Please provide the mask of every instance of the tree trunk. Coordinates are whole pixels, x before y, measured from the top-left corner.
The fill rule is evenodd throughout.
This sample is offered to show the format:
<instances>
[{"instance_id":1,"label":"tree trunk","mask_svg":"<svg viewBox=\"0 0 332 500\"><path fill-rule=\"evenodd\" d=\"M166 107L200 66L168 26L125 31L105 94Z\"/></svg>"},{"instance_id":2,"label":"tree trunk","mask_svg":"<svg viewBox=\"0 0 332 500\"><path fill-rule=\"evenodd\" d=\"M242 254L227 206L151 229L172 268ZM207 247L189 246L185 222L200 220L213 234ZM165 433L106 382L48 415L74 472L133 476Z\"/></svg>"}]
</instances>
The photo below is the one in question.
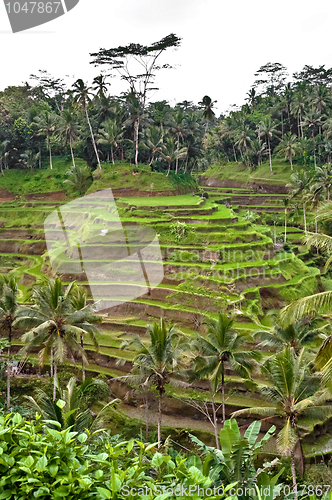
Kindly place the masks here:
<instances>
[{"instance_id":1,"label":"tree trunk","mask_svg":"<svg viewBox=\"0 0 332 500\"><path fill-rule=\"evenodd\" d=\"M270 170L272 173L272 163L271 154L270 141L269 136L267 136L268 142L269 156L270 166Z\"/></svg>"},{"instance_id":2,"label":"tree trunk","mask_svg":"<svg viewBox=\"0 0 332 500\"><path fill-rule=\"evenodd\" d=\"M291 452L291 469L293 484L293 492L295 493L294 500L298 500L297 487L296 471L295 466L295 447L294 447Z\"/></svg>"},{"instance_id":3,"label":"tree trunk","mask_svg":"<svg viewBox=\"0 0 332 500\"><path fill-rule=\"evenodd\" d=\"M101 166L99 157L97 149L93 132L89 117L86 105L85 108L86 116L89 127L92 140L94 149L99 167L101 170Z\"/></svg>"},{"instance_id":4,"label":"tree trunk","mask_svg":"<svg viewBox=\"0 0 332 500\"><path fill-rule=\"evenodd\" d=\"M50 139L48 139L49 150L50 162L50 169L53 169L52 162L52 155L51 150Z\"/></svg>"},{"instance_id":5,"label":"tree trunk","mask_svg":"<svg viewBox=\"0 0 332 500\"><path fill-rule=\"evenodd\" d=\"M235 160L236 163L237 161L236 151L234 145L234 144L232 145L233 149L233 152Z\"/></svg>"},{"instance_id":6,"label":"tree trunk","mask_svg":"<svg viewBox=\"0 0 332 500\"><path fill-rule=\"evenodd\" d=\"M83 357L82 355L82 380L84 383L85 379L85 369ZM83 335L81 335L81 347L83 351L84 348Z\"/></svg>"},{"instance_id":7,"label":"tree trunk","mask_svg":"<svg viewBox=\"0 0 332 500\"><path fill-rule=\"evenodd\" d=\"M300 113L300 126L301 134L301 138L303 138L303 129L302 124L301 111Z\"/></svg>"},{"instance_id":8,"label":"tree trunk","mask_svg":"<svg viewBox=\"0 0 332 500\"><path fill-rule=\"evenodd\" d=\"M176 160L176 164L175 173L176 175L178 171L178 163L179 159L177 156ZM177 134L177 148L179 151L179 142L180 138L179 134Z\"/></svg>"},{"instance_id":9,"label":"tree trunk","mask_svg":"<svg viewBox=\"0 0 332 500\"><path fill-rule=\"evenodd\" d=\"M166 174L167 178L170 172L171 162L168 163L168 167L167 176Z\"/></svg>"},{"instance_id":10,"label":"tree trunk","mask_svg":"<svg viewBox=\"0 0 332 500\"><path fill-rule=\"evenodd\" d=\"M145 413L146 431L146 440L148 440L149 432L149 396L148 391L146 391L145 406Z\"/></svg>"},{"instance_id":11,"label":"tree trunk","mask_svg":"<svg viewBox=\"0 0 332 500\"><path fill-rule=\"evenodd\" d=\"M3 169L2 165L2 161L0 159L0 171L2 175L3 177L4 175Z\"/></svg>"},{"instance_id":12,"label":"tree trunk","mask_svg":"<svg viewBox=\"0 0 332 500\"><path fill-rule=\"evenodd\" d=\"M222 388L222 410L223 420L222 424L224 427L224 423L226 419L225 412L225 395L224 378L224 363L222 366Z\"/></svg>"},{"instance_id":13,"label":"tree trunk","mask_svg":"<svg viewBox=\"0 0 332 500\"><path fill-rule=\"evenodd\" d=\"M50 357L50 376L53 377L53 347L51 348Z\"/></svg>"},{"instance_id":14,"label":"tree trunk","mask_svg":"<svg viewBox=\"0 0 332 500\"><path fill-rule=\"evenodd\" d=\"M287 231L287 209L285 209L285 232L284 239L284 243L286 243Z\"/></svg>"},{"instance_id":15,"label":"tree trunk","mask_svg":"<svg viewBox=\"0 0 332 500\"><path fill-rule=\"evenodd\" d=\"M135 166L138 167L138 148L139 130L139 119L135 121L134 127L134 131L135 149Z\"/></svg>"},{"instance_id":16,"label":"tree trunk","mask_svg":"<svg viewBox=\"0 0 332 500\"><path fill-rule=\"evenodd\" d=\"M160 448L161 444L161 433L162 415L162 410L161 412L162 406L162 394L163 393L159 392L158 405L158 448Z\"/></svg>"},{"instance_id":17,"label":"tree trunk","mask_svg":"<svg viewBox=\"0 0 332 500\"><path fill-rule=\"evenodd\" d=\"M274 220L274 244L276 244L276 224Z\"/></svg>"},{"instance_id":18,"label":"tree trunk","mask_svg":"<svg viewBox=\"0 0 332 500\"><path fill-rule=\"evenodd\" d=\"M306 235L307 232L306 216L305 204L304 202L303 205L303 209L304 225L304 229Z\"/></svg>"},{"instance_id":19,"label":"tree trunk","mask_svg":"<svg viewBox=\"0 0 332 500\"><path fill-rule=\"evenodd\" d=\"M211 389L211 400L213 416L214 430L215 433L216 447L219 451L220 448L218 432L217 421L216 411L215 407L214 396Z\"/></svg>"},{"instance_id":20,"label":"tree trunk","mask_svg":"<svg viewBox=\"0 0 332 500\"><path fill-rule=\"evenodd\" d=\"M39 144L39 167L40 169L42 165L41 164L41 144Z\"/></svg>"},{"instance_id":21,"label":"tree trunk","mask_svg":"<svg viewBox=\"0 0 332 500\"><path fill-rule=\"evenodd\" d=\"M114 159L113 146L111 146L111 152L112 164L114 165L115 164Z\"/></svg>"},{"instance_id":22,"label":"tree trunk","mask_svg":"<svg viewBox=\"0 0 332 500\"><path fill-rule=\"evenodd\" d=\"M53 401L57 400L56 399L56 394L57 376L57 361L55 357L54 358L54 367L53 384Z\"/></svg>"},{"instance_id":23,"label":"tree trunk","mask_svg":"<svg viewBox=\"0 0 332 500\"><path fill-rule=\"evenodd\" d=\"M290 158L291 170L293 170L292 156L290 156Z\"/></svg>"},{"instance_id":24,"label":"tree trunk","mask_svg":"<svg viewBox=\"0 0 332 500\"><path fill-rule=\"evenodd\" d=\"M72 141L71 136L69 139L70 143L70 147L72 159L74 168L76 167L75 162L73 151L72 145Z\"/></svg>"},{"instance_id":25,"label":"tree trunk","mask_svg":"<svg viewBox=\"0 0 332 500\"><path fill-rule=\"evenodd\" d=\"M9 326L8 340L9 342L8 351L7 370L7 411L10 411L11 395L10 387L11 371L11 364L10 360L11 350L11 345L12 337L11 326Z\"/></svg>"}]
</instances>

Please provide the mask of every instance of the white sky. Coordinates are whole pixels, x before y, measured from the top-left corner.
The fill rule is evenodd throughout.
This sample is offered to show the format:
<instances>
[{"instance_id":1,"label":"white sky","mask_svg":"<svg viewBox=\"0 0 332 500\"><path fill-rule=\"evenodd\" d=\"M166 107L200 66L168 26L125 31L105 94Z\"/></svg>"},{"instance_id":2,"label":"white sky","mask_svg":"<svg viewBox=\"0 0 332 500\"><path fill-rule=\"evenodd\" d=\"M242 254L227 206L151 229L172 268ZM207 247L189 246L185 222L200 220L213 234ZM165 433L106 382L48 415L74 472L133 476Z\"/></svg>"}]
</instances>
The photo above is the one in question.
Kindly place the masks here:
<instances>
[{"instance_id":1,"label":"white sky","mask_svg":"<svg viewBox=\"0 0 332 500\"><path fill-rule=\"evenodd\" d=\"M81 0L79 4L67 14L47 24L25 32L12 34L4 5L0 0L0 47L1 51L0 90L10 85L19 85L40 69L45 69L56 77L70 76L70 83L79 78L90 82L101 71L91 65L89 53L134 42L145 44L154 42L173 32L184 40L178 51L166 53L164 61L178 65L177 69L163 71L157 81L160 90L152 96L152 100L167 99L172 105L185 99L197 103L206 94L217 101L217 112L225 111L233 104L243 104L246 93L255 79L254 74L259 67L268 62L279 62L285 65L290 73L300 70L306 64L332 66L331 27L332 15L332 3L328 0L305 1L301 0L279 0L275 2L260 0ZM113 78L110 92L115 95L126 88L124 83L120 84Z\"/></svg>"}]
</instances>

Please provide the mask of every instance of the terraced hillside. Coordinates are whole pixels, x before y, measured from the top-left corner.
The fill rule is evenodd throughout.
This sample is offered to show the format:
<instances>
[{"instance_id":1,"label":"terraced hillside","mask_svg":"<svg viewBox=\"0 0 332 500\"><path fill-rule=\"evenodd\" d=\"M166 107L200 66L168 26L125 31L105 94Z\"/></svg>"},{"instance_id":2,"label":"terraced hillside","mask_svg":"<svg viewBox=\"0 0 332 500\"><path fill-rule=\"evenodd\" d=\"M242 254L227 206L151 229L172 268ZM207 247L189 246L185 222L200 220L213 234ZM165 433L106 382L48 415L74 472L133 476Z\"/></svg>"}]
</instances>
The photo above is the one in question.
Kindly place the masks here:
<instances>
[{"instance_id":1,"label":"terraced hillside","mask_svg":"<svg viewBox=\"0 0 332 500\"><path fill-rule=\"evenodd\" d=\"M139 228L147 228L158 237L152 244L161 251L163 272L159 285L140 288L130 274L131 261L129 252L128 280L122 278L120 287L117 278L98 279L98 273L88 279L85 267L108 266L117 261L114 251L123 245L120 240L112 240L112 252L101 235L92 242L84 231L80 231L80 251L85 255L83 268L79 268L80 260L72 253L70 263L75 266L66 268L68 255L62 251L62 265L58 269L65 283L76 279L92 293L94 300L103 304L103 320L99 354L95 353L92 346L86 345L90 360L89 371L109 376L114 393L127 401L122 409L130 415L138 414L135 408L141 404L140 397L126 385L112 379L126 374L130 371L133 351L120 349L122 342L137 333L144 338L146 325L161 316L175 323L189 336L195 331L204 332L206 317L215 317L222 308L236 312L236 327L244 331L255 330L270 309L279 308L288 302L316 290L319 269L310 266L305 254L285 252L280 244L274 245L272 229L260 223L264 213L283 211L281 203L284 194L256 193L250 189L219 187L204 187L205 197L195 195L161 196L139 196L140 192L131 188L113 190L122 228L136 228L139 236ZM0 273L14 272L20 279L21 300L25 299L28 287L44 274L54 274L47 251L44 222L52 214L57 214L69 200L60 193L31 195L30 199L3 201L0 206ZM168 393L166 411L172 425L195 428L195 422L202 418L199 412L182 402L183 389L173 389ZM260 397L247 394L247 389L238 377L228 371L227 380L229 392L227 399L228 414L238 408L263 404ZM186 398L209 399L206 384L202 382L188 387L185 392ZM63 231L53 225L47 235L48 243L58 243ZM302 229L289 227L287 239L300 244ZM148 242L134 235L135 252L142 251ZM145 265L156 266L161 262L153 260L156 253L152 250L145 258ZM119 297L119 290L134 291L135 298L127 302L126 295ZM246 216L248 210L256 212L260 217L253 224ZM104 221L100 215L91 221L99 231ZM76 210L67 209L74 220ZM110 216L106 218L111 226L115 219ZM97 195L94 202L99 204L101 195ZM154 405L152 401L151 416L153 421ZM284 227L277 227L277 233L281 233ZM187 415L184 421L179 415Z\"/></svg>"}]
</instances>

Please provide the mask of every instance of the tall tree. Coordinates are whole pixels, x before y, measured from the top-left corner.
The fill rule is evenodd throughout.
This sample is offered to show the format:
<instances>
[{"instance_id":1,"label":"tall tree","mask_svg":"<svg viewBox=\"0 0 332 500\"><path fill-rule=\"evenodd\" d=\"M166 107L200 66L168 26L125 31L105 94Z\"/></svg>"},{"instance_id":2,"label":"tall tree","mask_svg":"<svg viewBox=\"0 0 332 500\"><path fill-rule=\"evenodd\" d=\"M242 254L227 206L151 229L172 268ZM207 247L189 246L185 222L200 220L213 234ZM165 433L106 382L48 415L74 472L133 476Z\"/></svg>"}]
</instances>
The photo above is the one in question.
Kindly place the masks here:
<instances>
[{"instance_id":1,"label":"tall tree","mask_svg":"<svg viewBox=\"0 0 332 500\"><path fill-rule=\"evenodd\" d=\"M148 45L144 45L132 43L126 46L120 46L116 48L106 49L100 49L99 52L89 54L94 59L90 62L96 66L107 65L112 69L117 71L122 79L129 84L130 91L138 100L143 113L147 103L148 93L152 90L157 90L154 85L155 77L155 72L161 69L168 69L173 66L166 64L159 65L158 60L167 49L180 47L181 39L174 34L170 34L159 41Z\"/></svg>"},{"instance_id":2,"label":"tall tree","mask_svg":"<svg viewBox=\"0 0 332 500\"><path fill-rule=\"evenodd\" d=\"M249 337L245 334L234 331L234 319L228 316L224 313L219 313L218 320L211 319L207 323L208 330L206 336L198 335L194 343L199 353L194 362L200 367L200 373L209 377L212 387L213 394L216 394L219 383L221 385L222 399L222 416L224 423L226 418L225 405L225 372L226 366L230 367L240 376L245 379L249 379L253 367L251 359L259 359L260 355L257 351L253 351L245 348L245 343L249 341Z\"/></svg>"},{"instance_id":3,"label":"tall tree","mask_svg":"<svg viewBox=\"0 0 332 500\"><path fill-rule=\"evenodd\" d=\"M293 170L293 164L292 160L293 158L296 154L298 148L297 147L297 139L295 135L290 132L287 132L284 137L277 146L276 151L279 155L284 156L286 160L287 158L289 161L291 166L291 170Z\"/></svg>"},{"instance_id":4,"label":"tall tree","mask_svg":"<svg viewBox=\"0 0 332 500\"><path fill-rule=\"evenodd\" d=\"M270 165L270 170L272 173L272 165L271 144L271 140L273 136L277 133L277 124L272 121L270 116L265 116L261 121L258 126L258 134L261 138L261 136L265 136L267 142L268 148L269 157Z\"/></svg>"},{"instance_id":5,"label":"tall tree","mask_svg":"<svg viewBox=\"0 0 332 500\"><path fill-rule=\"evenodd\" d=\"M55 135L55 130L56 132L58 118L55 114L48 111L43 111L36 120L39 128L39 135L43 135L47 137L46 138L47 146L49 150L50 164L50 169L53 169L52 160L51 142L51 138Z\"/></svg>"},{"instance_id":6,"label":"tall tree","mask_svg":"<svg viewBox=\"0 0 332 500\"><path fill-rule=\"evenodd\" d=\"M262 373L270 385L259 387L264 399L271 402L271 406L245 409L234 412L231 417L238 417L244 415L261 415L265 417L281 417L283 421L283 426L278 435L277 444L279 451L283 454L291 456L291 469L295 499L297 499L297 482L295 464L295 449L298 444L301 451L301 460L303 464L303 455L300 438L298 421L300 417L325 420L326 416L331 412L331 407L323 404L327 398L327 393L320 388L319 377L310 375L308 356L304 348L297 356L289 347L269 359L262 367Z\"/></svg>"},{"instance_id":7,"label":"tall tree","mask_svg":"<svg viewBox=\"0 0 332 500\"><path fill-rule=\"evenodd\" d=\"M99 167L101 169L100 161L92 128L88 112L88 105L91 101L91 96L90 88L85 85L82 79L79 79L73 84L71 92L73 97L73 102L81 106L85 113L87 121L90 131L93 146Z\"/></svg>"},{"instance_id":8,"label":"tall tree","mask_svg":"<svg viewBox=\"0 0 332 500\"><path fill-rule=\"evenodd\" d=\"M69 142L72 159L73 167L75 167L75 160L73 152L73 143L77 140L78 134L78 130L76 118L73 112L69 109L64 109L61 114L60 119L58 125L58 131L59 135L63 141L64 146Z\"/></svg>"},{"instance_id":9,"label":"tall tree","mask_svg":"<svg viewBox=\"0 0 332 500\"><path fill-rule=\"evenodd\" d=\"M115 165L114 156L114 148L117 148L119 142L123 136L123 132L115 120L108 120L104 122L103 121L102 126L99 130L99 134L98 143L109 147L108 154L109 156L109 149L111 153L112 164Z\"/></svg>"},{"instance_id":10,"label":"tall tree","mask_svg":"<svg viewBox=\"0 0 332 500\"><path fill-rule=\"evenodd\" d=\"M18 287L16 279L13 276L9 275L7 276L0 276L0 330L5 331L8 336L8 349L7 356L8 354L7 367L7 409L9 412L11 397L10 388L11 370L12 370L10 357L11 355L11 346L13 325L16 317L18 304L17 305Z\"/></svg>"}]
</instances>

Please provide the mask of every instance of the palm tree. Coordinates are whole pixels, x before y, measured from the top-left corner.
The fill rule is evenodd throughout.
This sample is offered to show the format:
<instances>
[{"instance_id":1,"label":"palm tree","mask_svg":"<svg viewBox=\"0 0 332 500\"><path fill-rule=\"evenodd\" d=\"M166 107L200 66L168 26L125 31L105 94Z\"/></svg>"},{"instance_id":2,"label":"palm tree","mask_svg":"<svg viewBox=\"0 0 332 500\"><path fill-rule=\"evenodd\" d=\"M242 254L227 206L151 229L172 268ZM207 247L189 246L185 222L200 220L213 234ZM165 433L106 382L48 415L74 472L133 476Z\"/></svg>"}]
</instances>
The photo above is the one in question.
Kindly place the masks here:
<instances>
[{"instance_id":1,"label":"palm tree","mask_svg":"<svg viewBox=\"0 0 332 500\"><path fill-rule=\"evenodd\" d=\"M249 153L258 158L257 159L258 166L260 166L262 162L262 159L263 155L267 154L266 146L266 142L262 143L260 139L258 138L259 139L254 139L251 143L250 149Z\"/></svg>"},{"instance_id":2,"label":"palm tree","mask_svg":"<svg viewBox=\"0 0 332 500\"><path fill-rule=\"evenodd\" d=\"M183 141L184 136L187 132L186 125L185 115L182 109L178 109L172 116L168 123L171 133L175 135L177 139L177 148L179 151L180 147L180 137ZM176 162L175 169L175 173L177 173L178 169L178 162L179 158L177 158L175 164Z\"/></svg>"},{"instance_id":3,"label":"palm tree","mask_svg":"<svg viewBox=\"0 0 332 500\"><path fill-rule=\"evenodd\" d=\"M163 135L162 131L159 127L155 126L151 126L146 129L145 134L144 146L151 152L151 157L149 163L150 166L152 164L154 160L155 154L162 151L163 139Z\"/></svg>"},{"instance_id":4,"label":"palm tree","mask_svg":"<svg viewBox=\"0 0 332 500\"><path fill-rule=\"evenodd\" d=\"M186 157L187 153L187 148L184 148L178 149L176 143L172 137L169 137L164 144L162 148L162 152L161 154L164 160L168 163L168 167L167 176L169 175L171 167L171 164L175 162L178 158L179 159Z\"/></svg>"},{"instance_id":5,"label":"palm tree","mask_svg":"<svg viewBox=\"0 0 332 500\"><path fill-rule=\"evenodd\" d=\"M311 129L313 144L314 160L314 164L316 170L317 165L316 162L316 155L315 134L315 130L317 127L321 127L321 118L314 109L311 109L311 110L307 112L302 123L303 127L308 127L309 131Z\"/></svg>"},{"instance_id":6,"label":"palm tree","mask_svg":"<svg viewBox=\"0 0 332 500\"><path fill-rule=\"evenodd\" d=\"M31 150L27 150L26 152L21 154L21 160L24 165L29 169L32 171L36 166L39 160L40 154L40 152L35 153Z\"/></svg>"},{"instance_id":7,"label":"palm tree","mask_svg":"<svg viewBox=\"0 0 332 500\"><path fill-rule=\"evenodd\" d=\"M57 115L48 111L45 111L35 119L37 123L39 128L38 135L42 135L46 136L47 146L49 150L50 164L50 168L53 169L52 161L51 140L55 133L57 125Z\"/></svg>"},{"instance_id":8,"label":"palm tree","mask_svg":"<svg viewBox=\"0 0 332 500\"><path fill-rule=\"evenodd\" d=\"M316 313L330 312L332 304L332 291L325 291L305 297L293 302L281 310L279 317L283 325L286 325L293 322ZM325 234L311 234L306 235L305 241L308 247L314 246L317 247L327 254L327 260L325 264L325 270L327 270L332 261L332 237ZM316 214L317 220L326 221L331 220L332 205L331 201L324 204L317 210Z\"/></svg>"},{"instance_id":9,"label":"palm tree","mask_svg":"<svg viewBox=\"0 0 332 500\"><path fill-rule=\"evenodd\" d=\"M115 165L114 158L114 154L113 149L118 146L118 141L122 138L123 134L122 130L120 129L115 120L110 120L110 119L102 123L102 128L99 129L99 136L98 143L105 145L109 147L111 152L112 164Z\"/></svg>"},{"instance_id":10,"label":"palm tree","mask_svg":"<svg viewBox=\"0 0 332 500\"><path fill-rule=\"evenodd\" d=\"M302 117L302 113L305 107L305 101L303 93L297 91L294 95L293 100L291 104L291 110L292 114L297 116L298 138L303 137Z\"/></svg>"},{"instance_id":11,"label":"palm tree","mask_svg":"<svg viewBox=\"0 0 332 500\"><path fill-rule=\"evenodd\" d=\"M200 103L198 104L203 107L203 117L206 122L205 132L205 136L208 128L208 124L212 122L215 118L215 114L213 110L213 106L218 101L212 101L212 100L209 96L205 95Z\"/></svg>"},{"instance_id":12,"label":"palm tree","mask_svg":"<svg viewBox=\"0 0 332 500\"><path fill-rule=\"evenodd\" d=\"M101 170L101 166L99 157L93 132L88 112L88 105L91 101L90 92L90 88L85 85L82 79L78 79L73 85L73 89L71 92L73 96L73 100L74 104L79 104L84 111L86 115L87 122L89 127L93 145L99 167Z\"/></svg>"},{"instance_id":13,"label":"palm tree","mask_svg":"<svg viewBox=\"0 0 332 500\"><path fill-rule=\"evenodd\" d=\"M70 177L62 182L70 185L82 195L86 191L88 187L88 180L91 175L91 169L86 165L82 165L78 164L72 167L65 173Z\"/></svg>"},{"instance_id":14,"label":"palm tree","mask_svg":"<svg viewBox=\"0 0 332 500\"><path fill-rule=\"evenodd\" d=\"M109 85L106 81L107 75L99 75L94 78L92 84L94 86L91 88L95 91L99 98L104 98L105 96L105 92L106 92Z\"/></svg>"},{"instance_id":15,"label":"palm tree","mask_svg":"<svg viewBox=\"0 0 332 500\"><path fill-rule=\"evenodd\" d=\"M266 137L268 148L270 164L270 170L272 173L272 164L271 149L271 145L270 140L272 139L273 135L277 133L277 125L272 121L270 116L265 116L261 121L258 126L258 133L259 137L264 136Z\"/></svg>"},{"instance_id":16,"label":"palm tree","mask_svg":"<svg viewBox=\"0 0 332 500\"><path fill-rule=\"evenodd\" d=\"M7 410L10 411L10 388L11 368L10 357L11 353L12 331L14 322L16 317L18 304L17 305L18 287L16 279L11 274L6 276L0 276L0 330L6 331L8 336L8 349L7 356L8 354L7 366Z\"/></svg>"},{"instance_id":17,"label":"palm tree","mask_svg":"<svg viewBox=\"0 0 332 500\"><path fill-rule=\"evenodd\" d=\"M245 153L246 157L246 162L247 164L248 153L251 147L252 143L252 134L249 125L245 124L242 124L244 125L237 130L236 130L235 134L235 138L236 140L235 145L239 148L242 160L243 160L243 155L242 151Z\"/></svg>"},{"instance_id":18,"label":"palm tree","mask_svg":"<svg viewBox=\"0 0 332 500\"><path fill-rule=\"evenodd\" d=\"M246 95L249 96L244 99L250 103L250 105L251 109L253 112L257 98L256 91L254 88L252 88L246 94Z\"/></svg>"},{"instance_id":19,"label":"palm tree","mask_svg":"<svg viewBox=\"0 0 332 500\"><path fill-rule=\"evenodd\" d=\"M293 166L292 159L296 154L297 150L297 139L295 135L290 132L287 132L284 136L284 137L280 142L277 147L276 150L279 154L279 155L283 156L290 161L291 169L292 170L293 170Z\"/></svg>"},{"instance_id":20,"label":"palm tree","mask_svg":"<svg viewBox=\"0 0 332 500\"><path fill-rule=\"evenodd\" d=\"M61 429L66 429L71 428L71 432L76 432L78 435L87 430L91 433L99 428L103 425L102 420L108 410L121 400L115 399L104 405L99 413L94 418L87 402L87 396L93 391L97 391L101 389L106 392L110 390L104 381L96 379L88 379L78 386L76 382L76 378L72 377L69 381L65 390L58 389L60 400L56 402L51 398L41 389L37 389L35 398L26 395L26 406L41 415L43 420L48 422L48 427L53 428L57 427L51 422L57 422L61 425Z\"/></svg>"},{"instance_id":21,"label":"palm tree","mask_svg":"<svg viewBox=\"0 0 332 500\"><path fill-rule=\"evenodd\" d=\"M253 366L250 359L259 359L260 353L245 348L245 342L250 340L246 334L236 332L233 327L234 323L233 317L228 317L226 313L219 313L217 320L211 319L207 321L208 330L205 336L198 335L194 343L199 353L195 360L196 365L200 367L200 372L202 376L208 376L211 382L212 390L214 394L217 392L218 385L221 384L222 398L222 407L223 423L226 418L225 409L225 372L226 366L230 367L240 376L245 379L249 379Z\"/></svg>"},{"instance_id":22,"label":"palm tree","mask_svg":"<svg viewBox=\"0 0 332 500\"><path fill-rule=\"evenodd\" d=\"M140 102L135 93L133 91L127 95L126 99L128 112L129 116L127 120L126 120L124 124L125 126L132 125L134 130L135 155L135 166L138 167L139 138L139 130L141 121L145 116L143 113Z\"/></svg>"},{"instance_id":23,"label":"palm tree","mask_svg":"<svg viewBox=\"0 0 332 500\"><path fill-rule=\"evenodd\" d=\"M184 351L188 349L187 338L173 326L168 327L162 317L159 324L155 323L148 326L147 331L149 338L149 344L143 343L140 337L137 336L130 342L123 343L123 347L132 346L136 348L138 352L133 361L132 375L123 378L126 380L142 383L144 381L144 386L154 384L158 392L158 439L159 447L161 443L162 407L162 397L165 392L165 387L170 381L170 376L178 369L183 356Z\"/></svg>"},{"instance_id":24,"label":"palm tree","mask_svg":"<svg viewBox=\"0 0 332 500\"><path fill-rule=\"evenodd\" d=\"M287 219L288 207L290 203L290 199L289 198L285 198L282 200L283 206L284 204L285 220L285 226L284 239L284 243L286 243L287 235Z\"/></svg>"},{"instance_id":25,"label":"palm tree","mask_svg":"<svg viewBox=\"0 0 332 500\"><path fill-rule=\"evenodd\" d=\"M304 229L305 233L307 232L306 215L306 193L312 181L312 177L310 175L307 171L301 170L303 171L297 172L292 174L290 178L291 181L290 184L287 184L286 187L292 187L293 189L290 194L291 198L293 198L299 195L302 195L303 214L304 220Z\"/></svg>"},{"instance_id":26,"label":"palm tree","mask_svg":"<svg viewBox=\"0 0 332 500\"><path fill-rule=\"evenodd\" d=\"M69 142L72 159L73 163L73 167L75 167L75 161L73 151L73 142L77 141L78 134L76 118L73 112L69 109L64 109L61 114L58 126L58 132L63 141L63 145L65 145Z\"/></svg>"},{"instance_id":27,"label":"palm tree","mask_svg":"<svg viewBox=\"0 0 332 500\"><path fill-rule=\"evenodd\" d=\"M324 419L331 411L331 407L323 404L327 398L326 392L320 388L319 377L315 377L310 374L308 356L304 349L297 355L289 347L269 359L262 367L262 373L270 385L259 387L264 399L272 402L271 406L243 409L233 413L231 418L246 415L261 415L265 417L278 417L283 419L283 426L278 435L277 446L281 454L291 455L291 468L295 498L297 500L297 482L295 466L295 449L297 445L301 445L298 422L299 417L314 419Z\"/></svg>"},{"instance_id":28,"label":"palm tree","mask_svg":"<svg viewBox=\"0 0 332 500\"><path fill-rule=\"evenodd\" d=\"M297 356L303 347L308 347L312 345L315 340L317 340L317 329L313 326L312 321L306 322L301 319L284 327L276 321L271 329L258 330L253 333L254 337L258 337L261 341L257 346L257 348L266 348L266 347L274 349L278 352L286 348L292 349Z\"/></svg>"},{"instance_id":29,"label":"palm tree","mask_svg":"<svg viewBox=\"0 0 332 500\"><path fill-rule=\"evenodd\" d=\"M54 378L53 393L53 401L56 397L57 377L57 361L64 361L68 354L74 363L77 354L87 363L86 353L81 345L81 335L89 335L96 348L98 347L95 335L97 330L89 321L93 315L88 306L78 309L74 308L77 300L77 291L75 283L71 283L65 290L59 277L54 280L49 278L45 285L38 285L33 288L31 296L31 305L23 305L19 307L14 324L29 329L22 337L24 345L23 353L36 346L40 347L40 359L42 365L47 356L51 355L51 363L53 357L53 374Z\"/></svg>"},{"instance_id":30,"label":"palm tree","mask_svg":"<svg viewBox=\"0 0 332 500\"><path fill-rule=\"evenodd\" d=\"M323 189L326 191L327 195L327 201L330 201L330 195L332 183L332 165L328 164L318 167L317 168L315 174L314 179L319 189Z\"/></svg>"}]
</instances>

